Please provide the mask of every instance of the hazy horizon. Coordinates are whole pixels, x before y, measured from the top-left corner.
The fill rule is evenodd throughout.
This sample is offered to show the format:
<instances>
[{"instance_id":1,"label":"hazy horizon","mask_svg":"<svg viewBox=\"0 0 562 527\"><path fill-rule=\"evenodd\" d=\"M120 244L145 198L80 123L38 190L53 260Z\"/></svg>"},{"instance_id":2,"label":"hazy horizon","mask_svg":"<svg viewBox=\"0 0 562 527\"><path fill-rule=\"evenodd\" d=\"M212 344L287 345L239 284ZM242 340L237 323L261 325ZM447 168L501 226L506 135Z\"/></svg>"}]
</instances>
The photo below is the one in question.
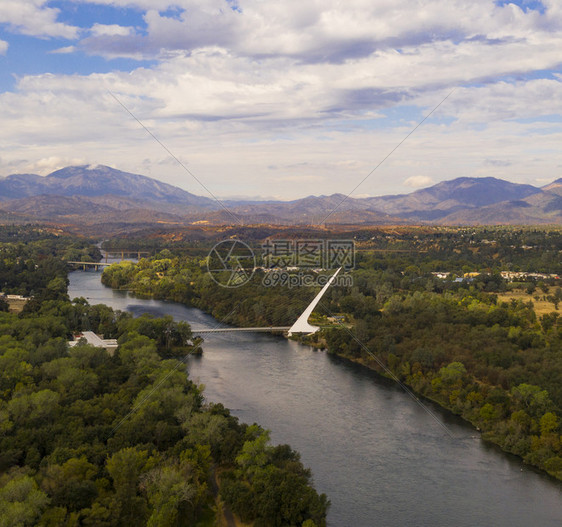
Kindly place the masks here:
<instances>
[{"instance_id":1,"label":"hazy horizon","mask_svg":"<svg viewBox=\"0 0 562 527\"><path fill-rule=\"evenodd\" d=\"M266 196L252 195L248 196L240 195L224 195L208 196L202 188L203 192L192 192L195 196L210 197L213 199L215 197L223 201L258 202L267 202L271 201L282 202L289 202L312 197L327 197L335 195L340 195L345 196L345 194L338 192L327 194L320 192L316 194L303 195L295 198L286 198L271 196ZM368 195L366 194L353 194L348 197L356 199L362 199L376 197L388 196L389 194ZM438 183L433 183L416 189L414 188L400 194L409 194L416 191L431 188ZM86 166L89 169L95 169L99 167L107 167L116 170L121 170L120 168L103 164ZM34 174L42 177L46 177L60 169L67 168L80 167L85 165L76 165L68 167L62 167L47 174ZM15 174L0 175L0 181L11 176L25 175L21 173L13 173ZM475 176L475 179L486 179L494 176ZM178 185L173 185L183 190L190 192L190 190ZM539 189L555 181L553 180L540 187L535 185ZM516 183L507 179L497 178L510 183ZM153 178L144 174L135 174L147 177L158 180L157 178ZM455 178L439 182L453 181L460 178Z\"/></svg>"}]
</instances>

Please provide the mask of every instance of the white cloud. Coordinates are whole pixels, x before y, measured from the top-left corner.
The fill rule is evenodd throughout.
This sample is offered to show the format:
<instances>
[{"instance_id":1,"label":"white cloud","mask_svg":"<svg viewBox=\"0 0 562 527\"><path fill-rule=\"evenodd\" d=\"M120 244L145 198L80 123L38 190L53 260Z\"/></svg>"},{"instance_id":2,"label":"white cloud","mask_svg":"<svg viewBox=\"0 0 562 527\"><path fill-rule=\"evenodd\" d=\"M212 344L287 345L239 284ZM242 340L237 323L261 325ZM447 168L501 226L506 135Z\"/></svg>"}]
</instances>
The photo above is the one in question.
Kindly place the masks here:
<instances>
[{"instance_id":1,"label":"white cloud","mask_svg":"<svg viewBox=\"0 0 562 527\"><path fill-rule=\"evenodd\" d=\"M117 25L108 25L96 23L91 27L90 31L93 36L128 36L135 33L134 28Z\"/></svg>"},{"instance_id":2,"label":"white cloud","mask_svg":"<svg viewBox=\"0 0 562 527\"><path fill-rule=\"evenodd\" d=\"M51 156L52 157L42 158L34 162L28 164L26 171L42 175L46 175L56 170L73 165L79 165L83 164L83 159L78 158Z\"/></svg>"},{"instance_id":3,"label":"white cloud","mask_svg":"<svg viewBox=\"0 0 562 527\"><path fill-rule=\"evenodd\" d=\"M75 46L67 46L65 47L59 48L49 51L50 54L68 54L73 53L77 50Z\"/></svg>"},{"instance_id":4,"label":"white cloud","mask_svg":"<svg viewBox=\"0 0 562 527\"><path fill-rule=\"evenodd\" d=\"M404 181L404 185L415 188L426 187L433 183L433 179L428 176L418 175L416 176L410 176Z\"/></svg>"},{"instance_id":5,"label":"white cloud","mask_svg":"<svg viewBox=\"0 0 562 527\"><path fill-rule=\"evenodd\" d=\"M78 35L78 28L57 21L59 9L47 7L48 0L2 0L0 3L0 23L8 24L13 30L26 35L30 35L40 37L60 37L68 39L75 39Z\"/></svg>"},{"instance_id":6,"label":"white cloud","mask_svg":"<svg viewBox=\"0 0 562 527\"><path fill-rule=\"evenodd\" d=\"M217 46L225 47L239 55L260 56L283 55L313 62L340 62L370 55L382 50L415 48L422 45L447 41L460 42L481 41L501 48L510 42L523 41L530 43L542 34L554 34L562 28L562 18L559 14L560 9L552 2L544 15L532 10L525 11L513 4L497 6L493 0L430 0L413 8L411 0L348 0L343 7L339 0L286 0L282 3L257 0L240 0L235 11L227 0L178 0L174 1L130 0L97 0L97 2L118 6L133 6L146 11L147 36L143 39L132 35L128 42L121 42L125 54L130 55L134 47L138 53L157 54L164 50L194 50L202 47ZM103 52L103 41L90 42L95 52ZM108 41L109 52L116 53L114 42ZM164 11L169 7L179 8L172 14Z\"/></svg>"},{"instance_id":7,"label":"white cloud","mask_svg":"<svg viewBox=\"0 0 562 527\"><path fill-rule=\"evenodd\" d=\"M299 183L308 182L313 182L320 183L325 179L319 175L313 175L293 174L295 175L283 176L276 179L281 182L295 182Z\"/></svg>"},{"instance_id":8,"label":"white cloud","mask_svg":"<svg viewBox=\"0 0 562 527\"><path fill-rule=\"evenodd\" d=\"M281 195L288 199L319 192L318 181L322 182L321 193L350 192L412 129L416 123L391 120L382 126L379 112L372 115L373 128L363 120L354 121L349 111L329 111L345 104L341 90L326 81L326 71L314 64L302 69L287 59L276 59L276 67L261 72L254 62L215 50L206 50L187 58L178 56L153 69L140 68L132 72L66 76L52 75L28 76L20 80L17 92L0 95L0 108L4 124L0 134L0 155L6 164L29 172L29 155L36 159L56 157L67 161L70 150L81 158L81 164L100 163L149 175L202 195L206 192L190 178L106 91L107 87L214 192L223 195ZM556 94L562 92L562 81L550 79L509 84L504 82L458 90L434 115L455 118L452 122L427 121L367 179L357 192L377 195L402 191L404 181L418 173L410 182L424 185L459 176L493 176L531 183L537 175L557 179L562 156L558 147L562 138L562 124L551 121L542 123L503 119L562 112L562 104ZM437 105L447 91L442 90L405 99L408 104L428 107ZM488 160L510 160L510 164L492 163Z\"/></svg>"},{"instance_id":9,"label":"white cloud","mask_svg":"<svg viewBox=\"0 0 562 527\"><path fill-rule=\"evenodd\" d=\"M432 0L415 10L407 0L381 1L351 0L343 10L335 0L305 2L288 0L281 6L273 2L246 0L240 2L241 13L230 9L224 0L183 0L173 3L185 9L172 15L160 12L172 2L153 3L137 0L134 5L146 9L147 37L120 26L101 26L80 44L89 53L113 57L161 57L161 72L166 76L177 74L177 79L166 87L162 98L168 101L162 110L165 115L181 114L221 119L260 116L270 119L287 118L296 118L347 113L350 118L359 119L367 112L377 111L428 92L431 107L440 88L492 81L500 77L553 68L562 62L558 51L562 46L562 26L553 15L542 15L534 11L525 12L513 4L497 7L492 0L479 0L469 3L459 0ZM115 5L133 5L128 1L99 1ZM152 78L152 84L160 88L164 83ZM281 102L284 106L283 117L277 114ZM191 97L179 97L188 90Z\"/></svg>"},{"instance_id":10,"label":"white cloud","mask_svg":"<svg viewBox=\"0 0 562 527\"><path fill-rule=\"evenodd\" d=\"M404 191L404 184L415 188L458 176L491 175L529 183L539 176L556 180L561 162L562 123L543 116L562 116L562 77L527 80L527 74L555 67L562 62L562 14L551 1L548 13L526 12L514 5L496 6L492 0L427 0L415 9L407 0L351 0L343 6L335 0L287 0L282 3L240 0L240 12L234 11L222 0L174 0L183 10L163 13L173 3L163 0L96 0L104 4L145 9L146 37L129 27L95 24L75 47L106 56L158 57L158 65L127 72L68 76L47 74L20 78L15 93L0 94L2 165L28 172L35 163L50 165L44 171L80 158L82 164L101 163L155 177L197 193L205 193L107 92L108 88L217 195L278 195L289 199L310 194L347 193L396 147L426 114L442 100L453 86L459 86L452 96L367 179L357 192L374 195ZM70 46L55 51L61 54L75 50ZM44 10L44 2L30 2Z\"/></svg>"},{"instance_id":11,"label":"white cloud","mask_svg":"<svg viewBox=\"0 0 562 527\"><path fill-rule=\"evenodd\" d=\"M456 102L457 107L455 112L459 119L470 121L488 122L492 120L517 119L531 119L539 121L541 116L556 115L562 115L562 81L551 79L537 79L528 81L522 81L513 83L501 82L475 89L462 89Z\"/></svg>"}]
</instances>

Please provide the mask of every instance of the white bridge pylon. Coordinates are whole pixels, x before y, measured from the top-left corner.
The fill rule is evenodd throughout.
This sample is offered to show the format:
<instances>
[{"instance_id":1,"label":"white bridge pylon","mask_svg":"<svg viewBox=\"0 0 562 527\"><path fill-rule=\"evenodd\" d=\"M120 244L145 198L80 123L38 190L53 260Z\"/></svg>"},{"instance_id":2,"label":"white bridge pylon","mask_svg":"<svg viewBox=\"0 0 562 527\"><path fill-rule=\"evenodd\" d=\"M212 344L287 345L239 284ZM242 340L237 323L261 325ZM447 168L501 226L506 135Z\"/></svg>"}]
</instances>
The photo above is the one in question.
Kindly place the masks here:
<instances>
[{"instance_id":1,"label":"white bridge pylon","mask_svg":"<svg viewBox=\"0 0 562 527\"><path fill-rule=\"evenodd\" d=\"M312 334L321 329L308 323L310 315L335 279L341 268L341 266L331 277L314 299L291 327L286 326L280 327L255 327L241 328L235 327L227 328L205 329L200 330L192 329L192 334L202 334L233 332L258 332L281 331L288 331L289 337L295 333L301 333Z\"/></svg>"},{"instance_id":2,"label":"white bridge pylon","mask_svg":"<svg viewBox=\"0 0 562 527\"><path fill-rule=\"evenodd\" d=\"M312 334L318 331L321 328L309 324L308 320L312 312L335 279L341 268L341 266L330 278L321 290L293 325L288 331L288 335L290 336L295 333L303 333Z\"/></svg>"}]
</instances>

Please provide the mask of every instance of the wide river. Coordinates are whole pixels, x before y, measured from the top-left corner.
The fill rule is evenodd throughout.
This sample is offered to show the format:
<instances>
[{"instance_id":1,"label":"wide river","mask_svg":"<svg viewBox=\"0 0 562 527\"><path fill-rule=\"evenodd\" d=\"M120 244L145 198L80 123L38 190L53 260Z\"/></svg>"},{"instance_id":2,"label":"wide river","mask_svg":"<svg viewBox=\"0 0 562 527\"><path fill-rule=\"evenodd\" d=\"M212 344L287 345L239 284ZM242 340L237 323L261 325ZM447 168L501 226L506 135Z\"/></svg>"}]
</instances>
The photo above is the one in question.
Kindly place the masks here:
<instances>
[{"instance_id":1,"label":"wide river","mask_svg":"<svg viewBox=\"0 0 562 527\"><path fill-rule=\"evenodd\" d=\"M300 452L305 465L311 468L317 490L326 493L332 502L327 521L331 527L407 527L444 526L465 527L562 527L562 485L526 466L519 460L482 441L472 427L454 416L431 405L439 423L397 386L365 368L276 336L265 334L233 333L206 336L203 356L190 358L188 367L191 378L204 384L207 400L222 403L244 422L256 422L270 430L273 443L287 443ZM83 296L92 304L101 303L134 313L172 314L175 319L187 321L196 329L217 327L216 320L199 310L168 302L137 299L124 292L113 291L101 285L99 273L77 271L70 274L70 298ZM440 425L446 425L453 437L449 436Z\"/></svg>"}]
</instances>

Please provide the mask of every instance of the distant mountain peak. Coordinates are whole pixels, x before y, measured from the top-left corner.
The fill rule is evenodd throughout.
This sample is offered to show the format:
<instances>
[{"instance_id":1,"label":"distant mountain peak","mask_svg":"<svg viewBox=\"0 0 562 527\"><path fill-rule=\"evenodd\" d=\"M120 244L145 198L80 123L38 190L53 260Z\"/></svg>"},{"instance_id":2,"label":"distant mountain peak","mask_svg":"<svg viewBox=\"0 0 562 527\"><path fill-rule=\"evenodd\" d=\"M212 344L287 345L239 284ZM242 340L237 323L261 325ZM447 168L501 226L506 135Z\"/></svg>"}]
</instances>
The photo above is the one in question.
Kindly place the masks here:
<instances>
[{"instance_id":1,"label":"distant mountain peak","mask_svg":"<svg viewBox=\"0 0 562 527\"><path fill-rule=\"evenodd\" d=\"M165 203L208 209L217 207L215 201L201 196L197 196L179 188L162 182L149 177L126 172L104 165L78 165L63 168L55 171L44 177L33 175L13 175L0 181L0 199L19 199L42 195L73 196L81 196L89 198L112 195L134 200Z\"/></svg>"},{"instance_id":2,"label":"distant mountain peak","mask_svg":"<svg viewBox=\"0 0 562 527\"><path fill-rule=\"evenodd\" d=\"M414 191L409 194L358 198L339 193L307 197L290 201L228 201L227 207L247 223L316 224L329 214L329 222L339 224L426 223L456 224L491 223L562 223L562 177L542 188L509 182L495 177L469 177L463 176ZM64 167L44 177L32 174L13 175L0 180L0 199L3 209L37 218L65 218L73 210L78 222L101 221L110 217L125 224L131 221L193 222L228 223L232 221L214 200L194 194L146 176L126 172L104 165L96 164Z\"/></svg>"},{"instance_id":3,"label":"distant mountain peak","mask_svg":"<svg viewBox=\"0 0 562 527\"><path fill-rule=\"evenodd\" d=\"M148 180L152 179L142 175L125 172L115 168L100 164L91 164L89 165L75 165L56 170L46 176L49 179L65 179L78 176L85 177L90 176L93 174L121 177L127 177L132 176L136 178L142 178ZM155 182L160 183L155 180L151 180Z\"/></svg>"},{"instance_id":4,"label":"distant mountain peak","mask_svg":"<svg viewBox=\"0 0 562 527\"><path fill-rule=\"evenodd\" d=\"M552 194L553 193L557 195L562 196L562 178L560 178L541 188L544 191Z\"/></svg>"},{"instance_id":5,"label":"distant mountain peak","mask_svg":"<svg viewBox=\"0 0 562 527\"><path fill-rule=\"evenodd\" d=\"M549 184L541 188L545 189L549 187L562 185L562 178L558 178Z\"/></svg>"}]
</instances>

